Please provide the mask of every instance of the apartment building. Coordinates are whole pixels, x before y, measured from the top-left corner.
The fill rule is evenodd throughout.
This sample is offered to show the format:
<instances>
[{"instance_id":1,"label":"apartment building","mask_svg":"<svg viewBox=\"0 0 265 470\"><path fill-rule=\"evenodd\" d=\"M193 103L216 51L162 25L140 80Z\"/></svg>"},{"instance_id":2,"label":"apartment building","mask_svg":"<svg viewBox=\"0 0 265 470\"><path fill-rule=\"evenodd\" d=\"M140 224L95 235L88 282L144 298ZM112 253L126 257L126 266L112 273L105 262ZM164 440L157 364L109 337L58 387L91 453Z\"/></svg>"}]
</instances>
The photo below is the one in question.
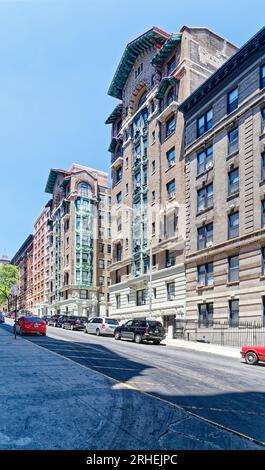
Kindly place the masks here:
<instances>
[{"instance_id":1,"label":"apartment building","mask_svg":"<svg viewBox=\"0 0 265 470\"><path fill-rule=\"evenodd\" d=\"M36 315L41 316L48 313L49 274L49 248L48 225L48 220L50 212L50 204L48 203L41 212L34 224L33 260L33 313Z\"/></svg>"},{"instance_id":2,"label":"apartment building","mask_svg":"<svg viewBox=\"0 0 265 470\"><path fill-rule=\"evenodd\" d=\"M49 175L45 191L53 196L50 205L50 216L48 220L49 258L49 313L55 313L86 316L104 315L108 313L108 304L109 266L111 262L110 219L111 200L107 182L107 174L81 165L73 164L70 170L56 169L51 169Z\"/></svg>"},{"instance_id":3,"label":"apartment building","mask_svg":"<svg viewBox=\"0 0 265 470\"><path fill-rule=\"evenodd\" d=\"M111 153L112 203L112 256L110 298L111 304L110 315L123 320L127 318L145 318L149 316L162 320L166 326L185 315L185 277L184 252L186 231L185 226L185 183L183 150L184 122L182 113L178 112L179 104L188 96L235 52L236 48L224 39L206 28L189 28L184 26L179 33L168 34L155 26L129 43L126 47L107 93L120 101L106 120L106 124L111 124L112 131L109 149Z\"/></svg>"},{"instance_id":4,"label":"apartment building","mask_svg":"<svg viewBox=\"0 0 265 470\"><path fill-rule=\"evenodd\" d=\"M32 312L33 304L33 242L34 238L31 233L23 243L11 261L11 265L12 264L18 267L19 271L19 282L18 309Z\"/></svg>"},{"instance_id":5,"label":"apartment building","mask_svg":"<svg viewBox=\"0 0 265 470\"><path fill-rule=\"evenodd\" d=\"M186 203L187 208L186 219L186 311L187 319L192 320L201 328L219 322L232 326L236 325L240 322L252 322L264 323L265 303L265 28L263 28L228 60L181 104L180 109L184 114L186 123L186 141L185 145Z\"/></svg>"}]
</instances>

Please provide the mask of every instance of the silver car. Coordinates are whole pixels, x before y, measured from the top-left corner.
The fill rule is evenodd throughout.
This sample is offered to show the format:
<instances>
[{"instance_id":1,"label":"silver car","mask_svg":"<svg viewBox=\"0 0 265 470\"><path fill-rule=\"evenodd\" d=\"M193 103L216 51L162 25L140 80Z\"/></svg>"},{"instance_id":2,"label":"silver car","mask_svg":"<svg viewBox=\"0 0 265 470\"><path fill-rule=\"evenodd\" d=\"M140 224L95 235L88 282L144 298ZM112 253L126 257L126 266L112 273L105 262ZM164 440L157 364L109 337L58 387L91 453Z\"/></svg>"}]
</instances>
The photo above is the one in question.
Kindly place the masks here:
<instances>
[{"instance_id":1,"label":"silver car","mask_svg":"<svg viewBox=\"0 0 265 470\"><path fill-rule=\"evenodd\" d=\"M119 324L118 320L112 319L108 317L95 317L85 324L84 332L86 333L95 334L98 336L103 335L109 335L114 336L114 331L117 326L119 326Z\"/></svg>"}]
</instances>

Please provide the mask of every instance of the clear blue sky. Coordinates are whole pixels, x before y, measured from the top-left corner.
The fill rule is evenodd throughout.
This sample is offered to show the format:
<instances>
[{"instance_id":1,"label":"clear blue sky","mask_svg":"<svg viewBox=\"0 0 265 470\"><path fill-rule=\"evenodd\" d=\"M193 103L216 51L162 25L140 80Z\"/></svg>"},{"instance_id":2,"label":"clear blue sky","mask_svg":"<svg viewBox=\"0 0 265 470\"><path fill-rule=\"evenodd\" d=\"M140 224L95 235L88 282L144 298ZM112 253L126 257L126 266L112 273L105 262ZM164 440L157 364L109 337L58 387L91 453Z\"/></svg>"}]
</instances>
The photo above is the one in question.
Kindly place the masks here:
<instances>
[{"instance_id":1,"label":"clear blue sky","mask_svg":"<svg viewBox=\"0 0 265 470\"><path fill-rule=\"evenodd\" d=\"M110 139L110 128L103 122L118 101L107 96L107 90L126 43L150 27L155 25L169 32L178 31L183 24L191 26L206 26L240 46L262 27L264 2L260 0L234 2L225 0L221 2L190 0L122 0L0 0L0 202L0 254L5 250L11 258L33 228L33 223L49 196L43 192L50 167L67 168L74 162L108 171L110 155L107 150Z\"/></svg>"}]
</instances>

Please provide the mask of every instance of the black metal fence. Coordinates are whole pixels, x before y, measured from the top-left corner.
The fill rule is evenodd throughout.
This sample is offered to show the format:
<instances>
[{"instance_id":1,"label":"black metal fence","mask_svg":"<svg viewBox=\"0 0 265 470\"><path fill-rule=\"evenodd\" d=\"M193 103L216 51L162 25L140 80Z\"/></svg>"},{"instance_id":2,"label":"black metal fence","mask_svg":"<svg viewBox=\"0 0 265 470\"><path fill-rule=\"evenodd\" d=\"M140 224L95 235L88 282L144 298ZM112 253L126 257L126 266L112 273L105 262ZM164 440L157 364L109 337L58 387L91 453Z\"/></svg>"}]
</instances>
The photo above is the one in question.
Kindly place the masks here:
<instances>
[{"instance_id":1,"label":"black metal fence","mask_svg":"<svg viewBox=\"0 0 265 470\"><path fill-rule=\"evenodd\" d=\"M180 321L176 320L173 329L173 334L174 338L216 344L226 346L240 347L244 345L265 345L265 327L262 323L248 322L238 322L233 324L226 322L217 322L213 321L209 322L202 322L186 320L187 321Z\"/></svg>"}]
</instances>

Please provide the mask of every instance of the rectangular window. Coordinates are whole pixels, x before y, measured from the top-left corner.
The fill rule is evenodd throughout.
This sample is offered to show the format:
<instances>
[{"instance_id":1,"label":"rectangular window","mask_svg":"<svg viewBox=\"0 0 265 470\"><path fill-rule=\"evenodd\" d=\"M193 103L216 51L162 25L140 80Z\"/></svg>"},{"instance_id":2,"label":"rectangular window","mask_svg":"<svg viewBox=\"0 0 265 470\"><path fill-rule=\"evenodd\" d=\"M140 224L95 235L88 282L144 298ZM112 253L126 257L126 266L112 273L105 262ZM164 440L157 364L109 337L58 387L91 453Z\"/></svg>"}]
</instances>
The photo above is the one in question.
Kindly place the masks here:
<instances>
[{"instance_id":1,"label":"rectangular window","mask_svg":"<svg viewBox=\"0 0 265 470\"><path fill-rule=\"evenodd\" d=\"M156 172L155 171L155 160L153 160L152 163L152 173Z\"/></svg>"},{"instance_id":2,"label":"rectangular window","mask_svg":"<svg viewBox=\"0 0 265 470\"><path fill-rule=\"evenodd\" d=\"M213 325L213 303L204 303L198 305L199 315L199 327L202 326L208 327Z\"/></svg>"},{"instance_id":3,"label":"rectangular window","mask_svg":"<svg viewBox=\"0 0 265 470\"><path fill-rule=\"evenodd\" d=\"M239 236L239 212L235 212L228 215L228 239L231 239Z\"/></svg>"},{"instance_id":4,"label":"rectangular window","mask_svg":"<svg viewBox=\"0 0 265 470\"><path fill-rule=\"evenodd\" d=\"M204 134L207 130L211 129L213 125L213 113L212 108L209 110L197 119L197 137L199 137Z\"/></svg>"},{"instance_id":5,"label":"rectangular window","mask_svg":"<svg viewBox=\"0 0 265 470\"><path fill-rule=\"evenodd\" d=\"M230 155L238 151L239 146L238 135L238 127L236 127L228 132L228 155Z\"/></svg>"},{"instance_id":6,"label":"rectangular window","mask_svg":"<svg viewBox=\"0 0 265 470\"><path fill-rule=\"evenodd\" d=\"M155 235L155 222L152 222L152 236Z\"/></svg>"},{"instance_id":7,"label":"rectangular window","mask_svg":"<svg viewBox=\"0 0 265 470\"><path fill-rule=\"evenodd\" d=\"M229 322L230 326L238 326L239 318L239 300L230 300L229 303Z\"/></svg>"},{"instance_id":8,"label":"rectangular window","mask_svg":"<svg viewBox=\"0 0 265 470\"><path fill-rule=\"evenodd\" d=\"M197 191L197 208L198 212L211 207L213 206L213 185L212 183L208 185Z\"/></svg>"},{"instance_id":9,"label":"rectangular window","mask_svg":"<svg viewBox=\"0 0 265 470\"><path fill-rule=\"evenodd\" d=\"M175 195L175 180L171 180L168 184L167 182L166 188L167 187L168 198L173 198Z\"/></svg>"},{"instance_id":10,"label":"rectangular window","mask_svg":"<svg viewBox=\"0 0 265 470\"><path fill-rule=\"evenodd\" d=\"M120 166L116 171L116 182L117 184L120 180L121 182L122 176L122 167Z\"/></svg>"},{"instance_id":11,"label":"rectangular window","mask_svg":"<svg viewBox=\"0 0 265 470\"><path fill-rule=\"evenodd\" d=\"M152 191L152 204L155 203L155 191Z\"/></svg>"},{"instance_id":12,"label":"rectangular window","mask_svg":"<svg viewBox=\"0 0 265 470\"><path fill-rule=\"evenodd\" d=\"M119 309L121 305L121 301L120 294L116 294L116 308Z\"/></svg>"},{"instance_id":13,"label":"rectangular window","mask_svg":"<svg viewBox=\"0 0 265 470\"><path fill-rule=\"evenodd\" d=\"M117 219L117 230L119 233L122 229L122 219L123 218L119 217Z\"/></svg>"},{"instance_id":14,"label":"rectangular window","mask_svg":"<svg viewBox=\"0 0 265 470\"><path fill-rule=\"evenodd\" d=\"M213 242L213 223L209 223L209 224L203 226L197 229L197 238L198 250L200 250L211 246Z\"/></svg>"},{"instance_id":15,"label":"rectangular window","mask_svg":"<svg viewBox=\"0 0 265 470\"><path fill-rule=\"evenodd\" d=\"M227 114L229 114L233 111L238 107L238 89L236 86L236 88L230 91L227 95Z\"/></svg>"},{"instance_id":16,"label":"rectangular window","mask_svg":"<svg viewBox=\"0 0 265 470\"><path fill-rule=\"evenodd\" d=\"M173 133L175 132L176 124L175 116L173 114L173 116L169 118L166 122L166 137L167 137Z\"/></svg>"},{"instance_id":17,"label":"rectangular window","mask_svg":"<svg viewBox=\"0 0 265 470\"><path fill-rule=\"evenodd\" d=\"M264 133L265 133L265 108L262 108L261 111L261 132Z\"/></svg>"},{"instance_id":18,"label":"rectangular window","mask_svg":"<svg viewBox=\"0 0 265 470\"><path fill-rule=\"evenodd\" d=\"M103 259L99 259L98 262L98 266L100 269L104 269L105 268L105 264Z\"/></svg>"},{"instance_id":19,"label":"rectangular window","mask_svg":"<svg viewBox=\"0 0 265 470\"><path fill-rule=\"evenodd\" d=\"M146 290L139 290L137 291L136 292L136 305L138 306L145 305L146 303Z\"/></svg>"},{"instance_id":20,"label":"rectangular window","mask_svg":"<svg viewBox=\"0 0 265 470\"><path fill-rule=\"evenodd\" d=\"M121 281L121 275L120 270L116 270L115 273L115 283L120 283Z\"/></svg>"},{"instance_id":21,"label":"rectangular window","mask_svg":"<svg viewBox=\"0 0 265 470\"><path fill-rule=\"evenodd\" d=\"M121 204L122 200L122 194L123 193L119 192L116 197L117 203L119 206Z\"/></svg>"},{"instance_id":22,"label":"rectangular window","mask_svg":"<svg viewBox=\"0 0 265 470\"><path fill-rule=\"evenodd\" d=\"M233 170L228 173L228 196L236 194L239 192L239 170L238 168Z\"/></svg>"},{"instance_id":23,"label":"rectangular window","mask_svg":"<svg viewBox=\"0 0 265 470\"><path fill-rule=\"evenodd\" d=\"M168 61L167 66L167 75L170 75L176 68L176 57L174 56Z\"/></svg>"},{"instance_id":24,"label":"rectangular window","mask_svg":"<svg viewBox=\"0 0 265 470\"><path fill-rule=\"evenodd\" d=\"M199 287L208 286L212 286L213 284L213 262L201 265L198 265L197 268L197 286Z\"/></svg>"},{"instance_id":25,"label":"rectangular window","mask_svg":"<svg viewBox=\"0 0 265 470\"><path fill-rule=\"evenodd\" d=\"M262 201L261 202L261 228L265 228L265 200L264 200Z\"/></svg>"},{"instance_id":26,"label":"rectangular window","mask_svg":"<svg viewBox=\"0 0 265 470\"><path fill-rule=\"evenodd\" d=\"M202 151L197 154L197 174L199 175L204 172L211 169L213 166L213 149L212 145L206 149Z\"/></svg>"},{"instance_id":27,"label":"rectangular window","mask_svg":"<svg viewBox=\"0 0 265 470\"><path fill-rule=\"evenodd\" d=\"M170 267L175 265L176 261L176 253L174 251L166 250L166 267Z\"/></svg>"},{"instance_id":28,"label":"rectangular window","mask_svg":"<svg viewBox=\"0 0 265 470\"><path fill-rule=\"evenodd\" d=\"M105 284L105 280L104 276L99 276L98 280L99 278L99 285L102 286Z\"/></svg>"},{"instance_id":29,"label":"rectangular window","mask_svg":"<svg viewBox=\"0 0 265 470\"><path fill-rule=\"evenodd\" d=\"M261 181L265 181L265 154L264 152L261 156Z\"/></svg>"},{"instance_id":30,"label":"rectangular window","mask_svg":"<svg viewBox=\"0 0 265 470\"><path fill-rule=\"evenodd\" d=\"M261 252L261 273L264 277L265 275L265 247L262 247Z\"/></svg>"},{"instance_id":31,"label":"rectangular window","mask_svg":"<svg viewBox=\"0 0 265 470\"><path fill-rule=\"evenodd\" d=\"M265 64L261 67L260 72L260 87L261 89L265 87Z\"/></svg>"},{"instance_id":32,"label":"rectangular window","mask_svg":"<svg viewBox=\"0 0 265 470\"><path fill-rule=\"evenodd\" d=\"M230 256L228 259L228 282L234 282L239 281L239 256L237 255L235 256Z\"/></svg>"},{"instance_id":33,"label":"rectangular window","mask_svg":"<svg viewBox=\"0 0 265 470\"><path fill-rule=\"evenodd\" d=\"M174 147L170 149L166 154L167 161L168 163L168 167L170 167L174 165L175 163L175 147Z\"/></svg>"},{"instance_id":34,"label":"rectangular window","mask_svg":"<svg viewBox=\"0 0 265 470\"><path fill-rule=\"evenodd\" d=\"M175 300L175 282L169 282L171 283L167 283L167 300L170 301Z\"/></svg>"},{"instance_id":35,"label":"rectangular window","mask_svg":"<svg viewBox=\"0 0 265 470\"><path fill-rule=\"evenodd\" d=\"M126 195L128 195L128 183L126 183L125 192L126 190Z\"/></svg>"},{"instance_id":36,"label":"rectangular window","mask_svg":"<svg viewBox=\"0 0 265 470\"><path fill-rule=\"evenodd\" d=\"M111 254L111 245L107 245L107 253L110 254Z\"/></svg>"}]
</instances>

